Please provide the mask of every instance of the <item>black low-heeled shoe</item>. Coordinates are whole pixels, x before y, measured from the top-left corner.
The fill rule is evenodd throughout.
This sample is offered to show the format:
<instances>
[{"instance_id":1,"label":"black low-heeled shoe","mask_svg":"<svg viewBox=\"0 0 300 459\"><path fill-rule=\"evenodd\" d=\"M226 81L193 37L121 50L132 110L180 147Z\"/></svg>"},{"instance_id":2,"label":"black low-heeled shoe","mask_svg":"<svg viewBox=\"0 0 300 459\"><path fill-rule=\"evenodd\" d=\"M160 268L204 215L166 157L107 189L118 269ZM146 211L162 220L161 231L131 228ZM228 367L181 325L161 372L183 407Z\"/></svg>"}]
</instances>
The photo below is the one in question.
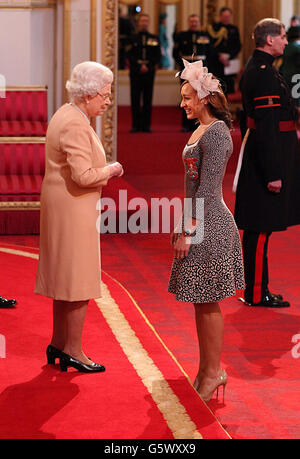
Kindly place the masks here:
<instances>
[{"instance_id":1,"label":"black low-heeled shoe","mask_svg":"<svg viewBox=\"0 0 300 459\"><path fill-rule=\"evenodd\" d=\"M55 364L55 360L56 358L60 358L62 351L58 349L51 345L48 345L46 352L47 358L48 365L49 364Z\"/></svg>"},{"instance_id":2,"label":"black low-heeled shoe","mask_svg":"<svg viewBox=\"0 0 300 459\"><path fill-rule=\"evenodd\" d=\"M103 372L105 371L105 367L103 365L92 362L92 364L86 364L82 362L63 352L61 352L60 359L60 367L62 372L67 372L68 367L72 367L76 369L80 372L89 373Z\"/></svg>"}]
</instances>

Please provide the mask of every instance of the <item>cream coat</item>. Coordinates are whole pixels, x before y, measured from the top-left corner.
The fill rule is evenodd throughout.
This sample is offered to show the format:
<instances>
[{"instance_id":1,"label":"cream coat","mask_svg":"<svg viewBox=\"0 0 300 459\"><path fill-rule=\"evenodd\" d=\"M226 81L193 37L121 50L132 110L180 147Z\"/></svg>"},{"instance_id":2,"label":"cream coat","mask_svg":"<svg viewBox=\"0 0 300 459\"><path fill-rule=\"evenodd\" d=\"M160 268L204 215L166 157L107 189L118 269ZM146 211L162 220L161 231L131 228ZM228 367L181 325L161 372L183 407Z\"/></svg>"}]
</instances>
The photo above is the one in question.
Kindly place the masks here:
<instances>
[{"instance_id":1,"label":"cream coat","mask_svg":"<svg viewBox=\"0 0 300 459\"><path fill-rule=\"evenodd\" d=\"M96 227L99 212L96 207L101 195L102 186L106 185L109 177L109 168L106 164L105 152L99 139L86 118L77 108L69 104L64 104L53 116L48 127L46 139L46 167L41 194L40 239L40 252L35 289L35 293L59 300L72 301L77 301L101 297L101 290L100 237Z\"/></svg>"}]
</instances>

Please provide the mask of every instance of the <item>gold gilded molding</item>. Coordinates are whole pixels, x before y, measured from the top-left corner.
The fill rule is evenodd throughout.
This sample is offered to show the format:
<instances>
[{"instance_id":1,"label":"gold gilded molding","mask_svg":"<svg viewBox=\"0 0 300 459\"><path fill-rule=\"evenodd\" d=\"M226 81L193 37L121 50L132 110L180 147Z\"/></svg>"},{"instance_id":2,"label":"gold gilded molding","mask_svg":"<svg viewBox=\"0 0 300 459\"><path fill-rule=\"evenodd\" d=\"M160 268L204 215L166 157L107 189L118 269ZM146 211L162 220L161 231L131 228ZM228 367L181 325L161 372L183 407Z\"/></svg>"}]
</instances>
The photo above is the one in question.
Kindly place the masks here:
<instances>
[{"instance_id":1,"label":"gold gilded molding","mask_svg":"<svg viewBox=\"0 0 300 459\"><path fill-rule=\"evenodd\" d=\"M22 202L14 201L11 201L7 202L0 202L0 211L7 210L40 210L40 202L38 201L28 201Z\"/></svg>"},{"instance_id":2,"label":"gold gilded molding","mask_svg":"<svg viewBox=\"0 0 300 459\"><path fill-rule=\"evenodd\" d=\"M7 137L1 136L0 139L0 144L38 144L45 143L45 137L16 137L10 136L12 137Z\"/></svg>"},{"instance_id":3,"label":"gold gilded molding","mask_svg":"<svg viewBox=\"0 0 300 459\"><path fill-rule=\"evenodd\" d=\"M97 0L90 0L90 60L92 61L96 61L97 57L97 27Z\"/></svg>"},{"instance_id":4,"label":"gold gilded molding","mask_svg":"<svg viewBox=\"0 0 300 459\"><path fill-rule=\"evenodd\" d=\"M15 91L13 92L22 91L35 91L40 92L45 91L48 89L47 86L37 86L27 85L24 85L20 86L6 86L5 90L8 91Z\"/></svg>"},{"instance_id":5,"label":"gold gilded molding","mask_svg":"<svg viewBox=\"0 0 300 459\"><path fill-rule=\"evenodd\" d=\"M97 61L97 0L90 0L90 61ZM96 118L94 117L92 118L91 119L91 125L96 132Z\"/></svg>"},{"instance_id":6,"label":"gold gilded molding","mask_svg":"<svg viewBox=\"0 0 300 459\"><path fill-rule=\"evenodd\" d=\"M64 60L63 69L63 101L64 103L68 101L68 93L65 86L67 81L70 76L70 70L71 48L71 7L70 0L64 0L63 21L63 28L64 26L63 35L63 56Z\"/></svg>"},{"instance_id":7,"label":"gold gilded molding","mask_svg":"<svg viewBox=\"0 0 300 459\"><path fill-rule=\"evenodd\" d=\"M106 153L107 159L109 161L113 160L116 154L117 124L117 81L118 59L118 0L102 0L102 64L110 68L114 75L114 81L112 85L112 102L102 119L102 131L101 140Z\"/></svg>"}]
</instances>

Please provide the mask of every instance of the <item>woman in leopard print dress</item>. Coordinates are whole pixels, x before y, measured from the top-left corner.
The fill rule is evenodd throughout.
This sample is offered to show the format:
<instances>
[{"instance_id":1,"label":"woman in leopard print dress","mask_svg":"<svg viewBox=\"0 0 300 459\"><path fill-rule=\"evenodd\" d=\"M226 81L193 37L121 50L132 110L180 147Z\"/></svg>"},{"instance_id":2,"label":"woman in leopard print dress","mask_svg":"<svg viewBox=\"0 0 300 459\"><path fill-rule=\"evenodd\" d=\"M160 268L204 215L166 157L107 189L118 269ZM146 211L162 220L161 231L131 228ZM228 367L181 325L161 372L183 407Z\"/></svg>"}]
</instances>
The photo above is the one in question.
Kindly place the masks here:
<instances>
[{"instance_id":1,"label":"woman in leopard print dress","mask_svg":"<svg viewBox=\"0 0 300 459\"><path fill-rule=\"evenodd\" d=\"M207 71L199 72L199 62L191 64L186 64L186 70L181 77L186 79L181 88L182 106L190 119L198 118L200 125L193 134L185 148L183 154L185 169L185 178L186 198L189 198L190 205L185 204L184 216L172 236L172 243L174 247L174 259L169 284L169 292L174 293L178 301L194 303L200 354L199 370L194 385L204 400L209 401L217 388L223 385L223 396L227 380L226 371L221 369L220 362L224 327L223 318L218 302L225 298L234 296L237 290L244 288L244 275L240 237L233 217L223 200L222 185L227 163L233 149L230 131L231 121L226 99L217 80L212 78L207 82ZM196 79L194 66L197 66ZM204 84L206 91L202 91Z\"/></svg>"}]
</instances>

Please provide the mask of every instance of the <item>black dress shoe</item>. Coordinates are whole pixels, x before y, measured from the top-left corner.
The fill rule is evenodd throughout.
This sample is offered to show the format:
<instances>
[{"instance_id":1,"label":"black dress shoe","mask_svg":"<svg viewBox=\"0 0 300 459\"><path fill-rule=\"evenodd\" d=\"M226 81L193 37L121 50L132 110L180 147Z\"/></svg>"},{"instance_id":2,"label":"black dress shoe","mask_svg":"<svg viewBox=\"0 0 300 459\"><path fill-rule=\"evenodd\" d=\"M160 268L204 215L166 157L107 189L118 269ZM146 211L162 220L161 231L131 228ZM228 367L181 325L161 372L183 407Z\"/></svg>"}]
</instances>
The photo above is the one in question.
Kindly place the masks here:
<instances>
[{"instance_id":1,"label":"black dress shoe","mask_svg":"<svg viewBox=\"0 0 300 459\"><path fill-rule=\"evenodd\" d=\"M141 130L143 131L141 132L148 133L152 133L152 130L149 128L145 128Z\"/></svg>"},{"instance_id":2,"label":"black dress shoe","mask_svg":"<svg viewBox=\"0 0 300 459\"><path fill-rule=\"evenodd\" d=\"M278 298L273 298L267 295L266 296L262 298L260 302L258 303L247 302L247 301L241 298L242 301L247 305L253 307L259 307L278 308L286 308L290 307L290 303L286 301L281 300Z\"/></svg>"},{"instance_id":3,"label":"black dress shoe","mask_svg":"<svg viewBox=\"0 0 300 459\"><path fill-rule=\"evenodd\" d=\"M67 372L67 367L72 367L76 369L80 372L89 373L103 372L105 371L105 367L103 365L92 362L92 364L86 364L82 362L63 352L61 352L60 361L60 367L62 372Z\"/></svg>"},{"instance_id":4,"label":"black dress shoe","mask_svg":"<svg viewBox=\"0 0 300 459\"><path fill-rule=\"evenodd\" d=\"M270 297L272 299L276 300L280 299L278 300L283 300L283 296L280 294L276 294L272 293L268 290L266 293L266 295Z\"/></svg>"},{"instance_id":5,"label":"black dress shoe","mask_svg":"<svg viewBox=\"0 0 300 459\"><path fill-rule=\"evenodd\" d=\"M55 359L61 357L62 351L58 349L51 345L48 345L46 352L47 360L48 364L55 364Z\"/></svg>"},{"instance_id":6,"label":"black dress shoe","mask_svg":"<svg viewBox=\"0 0 300 459\"><path fill-rule=\"evenodd\" d=\"M19 303L14 299L6 299L0 296L0 308L12 308Z\"/></svg>"},{"instance_id":7,"label":"black dress shoe","mask_svg":"<svg viewBox=\"0 0 300 459\"><path fill-rule=\"evenodd\" d=\"M135 127L133 127L130 131L130 133L136 133L140 131L140 129Z\"/></svg>"}]
</instances>

